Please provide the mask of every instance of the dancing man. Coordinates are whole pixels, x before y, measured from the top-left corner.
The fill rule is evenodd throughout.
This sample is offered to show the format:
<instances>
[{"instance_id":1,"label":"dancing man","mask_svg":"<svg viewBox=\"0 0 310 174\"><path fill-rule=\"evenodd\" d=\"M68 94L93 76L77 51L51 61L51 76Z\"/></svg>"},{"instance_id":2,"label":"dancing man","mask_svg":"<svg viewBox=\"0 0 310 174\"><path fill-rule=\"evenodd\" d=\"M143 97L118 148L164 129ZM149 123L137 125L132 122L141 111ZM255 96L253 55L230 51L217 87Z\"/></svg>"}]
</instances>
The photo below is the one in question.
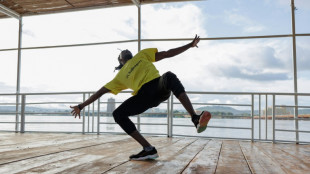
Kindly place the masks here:
<instances>
[{"instance_id":1,"label":"dancing man","mask_svg":"<svg viewBox=\"0 0 310 174\"><path fill-rule=\"evenodd\" d=\"M197 115L188 97L182 84L175 74L169 71L161 76L153 63L168 58L173 57L193 47L199 47L196 45L200 42L200 37L196 35L193 41L183 46L165 51L158 52L157 48L150 48L142 50L132 57L132 53L128 50L123 50L118 57L120 65L114 69L119 70L119 71L113 80L106 84L88 99L84 102L76 106L70 106L72 109L72 115L80 118L80 113L83 108L92 103L103 95L110 92L116 95L123 90L128 89L132 89L133 91L132 96L123 102L119 107L114 110L113 115L115 121L124 131L138 142L144 149L139 153L128 157L132 160L139 160L154 159L158 157L156 148L149 143L137 130L134 123L128 117L143 113L150 108L158 106L159 104L168 99L172 91L187 111L191 116L191 119L196 128L198 133L203 132L207 127L208 122L211 118L211 114L207 111L203 111L201 114Z\"/></svg>"}]
</instances>

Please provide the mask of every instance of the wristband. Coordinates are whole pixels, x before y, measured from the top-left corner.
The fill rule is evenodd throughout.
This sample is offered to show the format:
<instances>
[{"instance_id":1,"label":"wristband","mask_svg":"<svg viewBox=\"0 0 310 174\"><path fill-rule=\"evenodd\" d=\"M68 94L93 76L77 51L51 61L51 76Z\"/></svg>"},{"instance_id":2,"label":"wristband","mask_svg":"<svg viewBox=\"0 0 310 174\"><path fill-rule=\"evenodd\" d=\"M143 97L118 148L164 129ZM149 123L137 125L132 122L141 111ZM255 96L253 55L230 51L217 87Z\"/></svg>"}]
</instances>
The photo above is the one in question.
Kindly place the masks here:
<instances>
[{"instance_id":1,"label":"wristband","mask_svg":"<svg viewBox=\"0 0 310 174\"><path fill-rule=\"evenodd\" d=\"M82 108L80 104L79 103L78 107L81 111L82 109Z\"/></svg>"}]
</instances>

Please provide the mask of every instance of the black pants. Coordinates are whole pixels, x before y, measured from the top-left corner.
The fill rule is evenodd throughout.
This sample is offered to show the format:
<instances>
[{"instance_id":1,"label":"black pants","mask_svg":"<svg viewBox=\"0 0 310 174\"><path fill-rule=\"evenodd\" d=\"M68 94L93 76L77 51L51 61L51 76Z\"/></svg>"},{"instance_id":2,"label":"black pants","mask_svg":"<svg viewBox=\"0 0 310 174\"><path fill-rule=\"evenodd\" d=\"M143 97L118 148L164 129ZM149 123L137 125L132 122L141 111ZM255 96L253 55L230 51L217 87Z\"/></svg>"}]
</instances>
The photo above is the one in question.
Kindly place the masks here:
<instances>
[{"instance_id":1,"label":"black pants","mask_svg":"<svg viewBox=\"0 0 310 174\"><path fill-rule=\"evenodd\" d=\"M143 85L138 92L137 95L131 97L125 101L113 112L113 116L115 120L126 133L129 134L137 130L133 122L128 117L140 114L146 111L147 109L158 106L162 102L166 100L170 97L171 90L175 96L179 98L179 95L185 91L183 86L179 80L176 75L171 72L167 72L160 77L153 80Z\"/></svg>"}]
</instances>

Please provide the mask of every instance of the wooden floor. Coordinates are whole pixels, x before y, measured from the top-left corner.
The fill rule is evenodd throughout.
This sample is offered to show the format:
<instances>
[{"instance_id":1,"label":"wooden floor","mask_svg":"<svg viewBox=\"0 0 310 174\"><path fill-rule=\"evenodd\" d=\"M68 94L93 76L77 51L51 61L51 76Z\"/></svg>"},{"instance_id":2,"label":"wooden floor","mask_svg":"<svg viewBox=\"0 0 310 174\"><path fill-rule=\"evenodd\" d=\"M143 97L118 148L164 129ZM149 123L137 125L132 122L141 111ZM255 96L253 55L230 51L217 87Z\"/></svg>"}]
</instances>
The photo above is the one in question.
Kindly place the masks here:
<instances>
[{"instance_id":1,"label":"wooden floor","mask_svg":"<svg viewBox=\"0 0 310 174\"><path fill-rule=\"evenodd\" d=\"M106 173L131 173L136 174L141 173L167 173L171 174L178 173L234 173L238 174L245 173L278 173L305 174L310 173L310 145L278 144L241 141L219 140L212 140L200 138L188 138L146 137L154 145L155 145L159 153L160 157L155 160L143 161L131 161L127 158L132 154L139 152L141 148L138 144L126 135L98 135L62 134L24 133L26 134L4 133L0 133L0 174L20 173L68 173L72 174L79 173L87 174Z\"/></svg>"}]
</instances>

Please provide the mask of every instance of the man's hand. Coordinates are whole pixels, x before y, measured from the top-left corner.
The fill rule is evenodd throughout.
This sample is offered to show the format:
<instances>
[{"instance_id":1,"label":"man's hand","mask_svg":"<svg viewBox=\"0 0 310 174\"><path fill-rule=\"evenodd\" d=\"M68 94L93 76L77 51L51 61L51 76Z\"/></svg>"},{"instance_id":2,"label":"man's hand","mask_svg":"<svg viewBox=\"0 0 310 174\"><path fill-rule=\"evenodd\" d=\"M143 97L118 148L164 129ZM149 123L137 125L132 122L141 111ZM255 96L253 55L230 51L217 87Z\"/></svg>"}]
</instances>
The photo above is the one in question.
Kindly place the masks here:
<instances>
[{"instance_id":1,"label":"man's hand","mask_svg":"<svg viewBox=\"0 0 310 174\"><path fill-rule=\"evenodd\" d=\"M80 120L80 110L78 106L72 106L74 107L70 106L71 109L73 109L71 112L72 115L76 117L74 118L76 118L78 114L79 118Z\"/></svg>"},{"instance_id":2,"label":"man's hand","mask_svg":"<svg viewBox=\"0 0 310 174\"><path fill-rule=\"evenodd\" d=\"M197 44L199 43L200 39L199 35L198 37L197 35L197 33L194 39L191 43L191 47L197 47L198 48Z\"/></svg>"}]
</instances>

